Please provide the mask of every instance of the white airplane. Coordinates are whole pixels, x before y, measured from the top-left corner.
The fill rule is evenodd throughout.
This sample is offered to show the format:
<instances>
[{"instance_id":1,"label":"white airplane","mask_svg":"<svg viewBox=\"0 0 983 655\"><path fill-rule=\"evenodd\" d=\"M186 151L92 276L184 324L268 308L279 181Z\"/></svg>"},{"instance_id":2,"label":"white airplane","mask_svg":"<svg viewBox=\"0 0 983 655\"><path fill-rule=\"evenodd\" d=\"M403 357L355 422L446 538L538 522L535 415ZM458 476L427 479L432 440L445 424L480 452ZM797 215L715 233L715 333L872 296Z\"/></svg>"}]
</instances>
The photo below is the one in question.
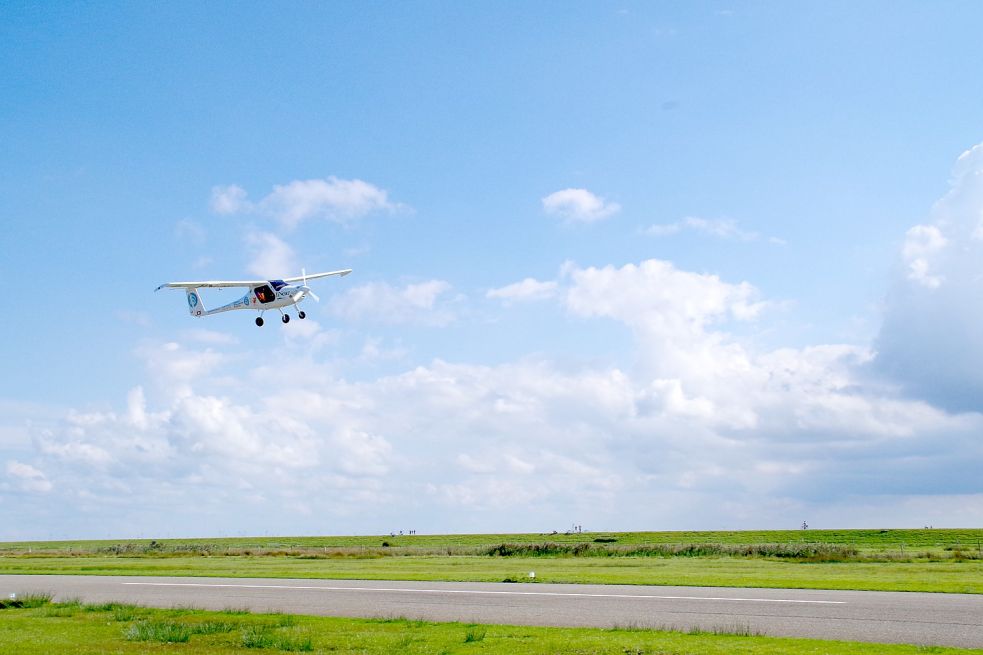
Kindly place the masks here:
<instances>
[{"instance_id":1,"label":"white airplane","mask_svg":"<svg viewBox=\"0 0 983 655\"><path fill-rule=\"evenodd\" d=\"M301 276L283 279L265 280L169 282L158 286L155 291L165 288L185 288L190 315L200 317L233 310L250 309L259 311L260 315L255 320L256 326L262 326L264 322L262 316L265 311L276 309L281 313L283 323L289 323L290 316L282 310L291 305L296 305L309 296L319 302L318 296L306 285L308 280L332 276L344 276L351 273L351 269L346 269L307 275L303 270ZM248 290L244 296L226 305L210 310L205 308L200 297L199 288L229 288L242 286ZM302 319L306 318L306 313L298 307L298 318Z\"/></svg>"}]
</instances>

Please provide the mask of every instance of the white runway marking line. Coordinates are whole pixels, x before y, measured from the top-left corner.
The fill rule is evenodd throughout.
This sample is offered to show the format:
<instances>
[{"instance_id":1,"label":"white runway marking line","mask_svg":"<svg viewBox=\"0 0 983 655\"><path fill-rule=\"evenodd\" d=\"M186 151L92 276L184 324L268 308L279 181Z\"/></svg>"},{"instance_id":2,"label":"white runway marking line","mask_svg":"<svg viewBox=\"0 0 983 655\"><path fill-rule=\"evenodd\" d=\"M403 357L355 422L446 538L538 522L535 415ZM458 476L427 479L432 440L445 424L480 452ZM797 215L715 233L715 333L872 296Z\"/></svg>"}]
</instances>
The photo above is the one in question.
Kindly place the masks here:
<instances>
[{"instance_id":1,"label":"white runway marking line","mask_svg":"<svg viewBox=\"0 0 983 655\"><path fill-rule=\"evenodd\" d=\"M716 597L616 594L569 592L553 592L486 590L425 589L322 586L260 585L238 584L205 583L122 582L123 585L142 586L265 589L311 590L330 591L394 592L432 594L465 594L531 596L642 599L717 601L776 603L809 604L828 604L833 605L848 604L844 601L785 599Z\"/></svg>"}]
</instances>

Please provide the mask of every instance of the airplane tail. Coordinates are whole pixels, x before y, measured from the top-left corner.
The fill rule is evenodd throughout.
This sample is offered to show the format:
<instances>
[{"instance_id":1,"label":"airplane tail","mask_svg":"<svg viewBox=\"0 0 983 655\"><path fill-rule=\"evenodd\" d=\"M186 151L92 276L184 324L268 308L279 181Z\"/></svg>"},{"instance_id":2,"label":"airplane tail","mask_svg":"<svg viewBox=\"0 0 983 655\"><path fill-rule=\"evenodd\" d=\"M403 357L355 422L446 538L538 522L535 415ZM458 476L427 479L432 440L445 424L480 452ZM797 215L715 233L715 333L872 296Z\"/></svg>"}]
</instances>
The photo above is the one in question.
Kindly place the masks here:
<instances>
[{"instance_id":1,"label":"airplane tail","mask_svg":"<svg viewBox=\"0 0 983 655\"><path fill-rule=\"evenodd\" d=\"M190 315L198 317L203 316L207 311L202 302L197 288L186 288L186 294Z\"/></svg>"}]
</instances>

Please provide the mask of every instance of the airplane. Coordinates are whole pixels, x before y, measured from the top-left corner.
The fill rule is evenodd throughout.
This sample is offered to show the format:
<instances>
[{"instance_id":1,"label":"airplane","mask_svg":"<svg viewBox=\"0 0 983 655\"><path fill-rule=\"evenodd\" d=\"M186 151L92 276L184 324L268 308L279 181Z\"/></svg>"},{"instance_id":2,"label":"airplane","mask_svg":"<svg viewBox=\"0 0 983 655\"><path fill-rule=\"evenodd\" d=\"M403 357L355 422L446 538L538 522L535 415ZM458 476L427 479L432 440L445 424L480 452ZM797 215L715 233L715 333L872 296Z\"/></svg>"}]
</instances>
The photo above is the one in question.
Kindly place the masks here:
<instances>
[{"instance_id":1,"label":"airplane","mask_svg":"<svg viewBox=\"0 0 983 655\"><path fill-rule=\"evenodd\" d=\"M263 314L266 310L279 310L284 324L289 322L290 316L282 310L291 305L298 306L298 319L306 319L306 313L297 304L309 296L319 302L318 296L306 285L309 280L332 276L342 277L352 272L352 268L340 270L307 275L302 269L302 276L281 279L265 280L171 282L157 286L155 292L165 288L185 288L190 315L197 317L207 316L227 311L247 309L257 310L261 313L255 320L256 325L261 327L264 323ZM200 297L199 288L229 288L231 287L243 287L247 289L244 296L223 306L209 310L205 308Z\"/></svg>"}]
</instances>

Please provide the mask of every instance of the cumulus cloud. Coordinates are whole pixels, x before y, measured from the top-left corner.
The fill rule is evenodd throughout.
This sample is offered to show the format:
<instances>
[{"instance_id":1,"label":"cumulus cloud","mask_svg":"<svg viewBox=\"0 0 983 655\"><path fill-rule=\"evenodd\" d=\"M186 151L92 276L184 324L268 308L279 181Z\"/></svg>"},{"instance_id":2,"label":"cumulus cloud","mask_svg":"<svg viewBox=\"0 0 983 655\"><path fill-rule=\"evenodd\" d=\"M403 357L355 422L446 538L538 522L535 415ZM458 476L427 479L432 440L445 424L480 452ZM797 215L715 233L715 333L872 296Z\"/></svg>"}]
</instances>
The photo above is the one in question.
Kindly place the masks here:
<instances>
[{"instance_id":1,"label":"cumulus cloud","mask_svg":"<svg viewBox=\"0 0 983 655\"><path fill-rule=\"evenodd\" d=\"M262 201L262 206L276 217L287 227L293 227L305 219L318 218L344 223L378 211L396 211L400 206L389 200L387 191L359 179L345 180L332 176L326 179L297 180L284 185L275 185L272 193Z\"/></svg>"},{"instance_id":2,"label":"cumulus cloud","mask_svg":"<svg viewBox=\"0 0 983 655\"><path fill-rule=\"evenodd\" d=\"M293 248L276 234L265 232L251 232L246 234L244 240L250 255L250 261L247 267L248 271L264 279L273 279L295 275L299 268Z\"/></svg>"},{"instance_id":3,"label":"cumulus cloud","mask_svg":"<svg viewBox=\"0 0 983 655\"><path fill-rule=\"evenodd\" d=\"M155 385L160 389L177 396L187 395L190 391L192 384L208 375L221 366L229 361L229 356L209 348L202 350L190 348L176 341L167 341L162 343L151 341L145 341L136 348L134 354L142 360Z\"/></svg>"},{"instance_id":4,"label":"cumulus cloud","mask_svg":"<svg viewBox=\"0 0 983 655\"><path fill-rule=\"evenodd\" d=\"M198 328L183 330L180 334L186 340L205 344L220 345L231 345L239 343L239 339L230 334L216 330Z\"/></svg>"},{"instance_id":5,"label":"cumulus cloud","mask_svg":"<svg viewBox=\"0 0 983 655\"><path fill-rule=\"evenodd\" d=\"M690 216L674 223L660 224L654 224L641 231L644 235L659 237L675 235L685 230L689 230L709 236L722 239L744 241L756 241L761 237L757 232L742 230L734 219L709 219ZM781 241L776 238L772 241Z\"/></svg>"},{"instance_id":6,"label":"cumulus cloud","mask_svg":"<svg viewBox=\"0 0 983 655\"><path fill-rule=\"evenodd\" d=\"M226 186L214 186L211 191L211 196L209 205L212 211L217 214L224 215L234 214L253 210L253 205L248 200L248 195L245 189L237 185L228 185Z\"/></svg>"},{"instance_id":7,"label":"cumulus cloud","mask_svg":"<svg viewBox=\"0 0 983 655\"><path fill-rule=\"evenodd\" d=\"M940 254L948 242L938 227L933 225L916 225L908 230L902 250L902 257L908 269L907 275L908 279L929 288L936 288L941 285L944 278L940 275L931 275L929 261Z\"/></svg>"},{"instance_id":8,"label":"cumulus cloud","mask_svg":"<svg viewBox=\"0 0 983 655\"><path fill-rule=\"evenodd\" d=\"M488 298L501 300L505 303L533 301L548 299L556 293L557 287L557 282L553 281L542 282L530 277L509 285L487 291L486 296Z\"/></svg>"},{"instance_id":9,"label":"cumulus cloud","mask_svg":"<svg viewBox=\"0 0 983 655\"><path fill-rule=\"evenodd\" d=\"M452 308L453 300L446 297L452 287L448 282L441 280L431 280L423 282L408 284L400 288L384 282L369 283L348 290L332 299L330 309L337 316L347 320L386 324L418 324L436 326L446 325L454 321L455 314Z\"/></svg>"},{"instance_id":10,"label":"cumulus cloud","mask_svg":"<svg viewBox=\"0 0 983 655\"><path fill-rule=\"evenodd\" d=\"M963 153L954 166L948 192L931 209L927 221L908 230L899 255L901 266L886 299L882 326L875 342L877 353L874 368L902 386L907 392L954 411L983 411L983 302L983 243L980 239L980 222L983 215L983 147L982 143Z\"/></svg>"},{"instance_id":11,"label":"cumulus cloud","mask_svg":"<svg viewBox=\"0 0 983 655\"><path fill-rule=\"evenodd\" d=\"M639 346L638 363L652 375L683 379L710 378L727 369L736 372L750 368L747 352L723 332L712 330L712 326L732 319L743 321L754 319L765 306L754 287L746 282L734 284L721 281L717 276L683 271L664 261L648 260L636 265L579 268L567 266L564 274L570 282L563 299L567 309L577 315L588 317L605 317L622 322L634 332Z\"/></svg>"},{"instance_id":12,"label":"cumulus cloud","mask_svg":"<svg viewBox=\"0 0 983 655\"><path fill-rule=\"evenodd\" d=\"M547 214L559 217L570 223L593 223L611 217L621 209L620 205L596 195L586 189L576 188L568 188L550 194L541 199L543 209Z\"/></svg>"},{"instance_id":13,"label":"cumulus cloud","mask_svg":"<svg viewBox=\"0 0 983 655\"><path fill-rule=\"evenodd\" d=\"M741 333L768 328L770 301L753 285L651 259L603 266L564 265L551 282L527 278L486 293L503 301L538 298L566 310L555 331L593 322L630 347L624 363L592 359L591 338L571 357L531 357L487 365L436 358L414 361L400 354L382 376L351 368L334 355L289 341L252 348L191 333L167 342L144 342L135 352L148 380L107 409L68 412L27 423L4 451L7 475L0 488L25 493L5 524L36 525L33 497L44 493L51 524L78 536L238 533L257 529L280 533L345 532L377 533L397 529L482 531L559 529L573 521L601 529L782 527L799 524L858 526L877 520L902 525L965 525L983 517L983 498L976 480L983 461L983 340L980 336L983 244L977 235L983 201L983 149L975 148L958 161L950 190L902 246L881 332L872 347L865 344L818 344L797 348L764 348ZM358 323L448 325L456 319L454 289L445 280L399 285L376 281L337 295L327 306L335 316ZM357 364L386 356L379 341L365 339Z\"/></svg>"},{"instance_id":14,"label":"cumulus cloud","mask_svg":"<svg viewBox=\"0 0 983 655\"><path fill-rule=\"evenodd\" d=\"M325 179L295 180L282 185L275 185L272 192L255 203L249 201L246 190L236 185L213 187L210 204L212 211L219 214L257 213L274 218L284 227L290 229L307 220L320 219L338 223L349 223L372 213L381 212L391 213L407 209L405 205L391 201L387 191L360 179L344 179L331 176Z\"/></svg>"},{"instance_id":15,"label":"cumulus cloud","mask_svg":"<svg viewBox=\"0 0 983 655\"><path fill-rule=\"evenodd\" d=\"M245 530L260 523L295 533L314 526L354 532L385 531L391 526L482 530L563 528L573 515L587 526L640 528L654 524L678 527L793 525L807 512L839 507L838 525L850 524L849 507L867 494L895 494L902 505L923 494L966 495L966 502L982 504L960 481L983 457L976 435L983 426L980 415L952 416L921 401L904 399L869 381L863 370L871 352L845 345L759 351L720 330L730 321L761 320L753 288L677 269L662 261L613 267L564 267L556 299L577 316L615 321L631 335L639 354L652 353L656 341L690 353L646 370L605 365L572 368L547 360L526 359L489 366L436 360L381 377L347 382L331 365L281 351L262 358L226 359L198 371L183 395L132 389L121 411L72 412L36 437L33 455L48 475L40 479L29 469L17 469L35 484L47 482L69 510L83 505L114 526L112 516L144 517L148 506L172 508L153 525L176 525L185 531ZM161 368L153 352L201 361L209 351L161 344L140 354L150 372ZM706 369L701 355L707 347L723 348L728 355ZM927 491L912 470L939 474ZM638 288L602 302L616 284ZM688 296L711 296L690 307ZM929 506L938 525L940 507Z\"/></svg>"},{"instance_id":16,"label":"cumulus cloud","mask_svg":"<svg viewBox=\"0 0 983 655\"><path fill-rule=\"evenodd\" d=\"M6 463L6 473L15 481L15 485L21 490L26 492L41 493L45 493L51 491L52 485L43 472L31 465L14 460L11 460Z\"/></svg>"}]
</instances>

